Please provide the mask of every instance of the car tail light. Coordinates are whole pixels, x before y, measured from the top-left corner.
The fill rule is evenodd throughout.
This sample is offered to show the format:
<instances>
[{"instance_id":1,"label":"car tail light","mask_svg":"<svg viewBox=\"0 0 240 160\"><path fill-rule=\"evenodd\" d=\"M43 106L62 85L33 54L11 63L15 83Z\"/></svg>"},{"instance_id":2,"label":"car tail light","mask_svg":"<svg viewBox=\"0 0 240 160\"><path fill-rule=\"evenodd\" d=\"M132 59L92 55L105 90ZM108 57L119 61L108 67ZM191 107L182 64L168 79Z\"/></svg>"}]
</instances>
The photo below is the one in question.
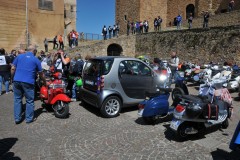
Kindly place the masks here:
<instances>
[{"instance_id":1,"label":"car tail light","mask_svg":"<svg viewBox=\"0 0 240 160\"><path fill-rule=\"evenodd\" d=\"M180 113L180 112L184 111L185 107L184 109L184 106L183 106L179 104L178 104L176 108L175 109L176 111Z\"/></svg>"},{"instance_id":2,"label":"car tail light","mask_svg":"<svg viewBox=\"0 0 240 160\"><path fill-rule=\"evenodd\" d=\"M161 74L167 75L167 70L161 70Z\"/></svg>"},{"instance_id":3,"label":"car tail light","mask_svg":"<svg viewBox=\"0 0 240 160\"><path fill-rule=\"evenodd\" d=\"M144 104L139 104L138 107L140 109L144 109L145 105L144 107Z\"/></svg>"}]
</instances>

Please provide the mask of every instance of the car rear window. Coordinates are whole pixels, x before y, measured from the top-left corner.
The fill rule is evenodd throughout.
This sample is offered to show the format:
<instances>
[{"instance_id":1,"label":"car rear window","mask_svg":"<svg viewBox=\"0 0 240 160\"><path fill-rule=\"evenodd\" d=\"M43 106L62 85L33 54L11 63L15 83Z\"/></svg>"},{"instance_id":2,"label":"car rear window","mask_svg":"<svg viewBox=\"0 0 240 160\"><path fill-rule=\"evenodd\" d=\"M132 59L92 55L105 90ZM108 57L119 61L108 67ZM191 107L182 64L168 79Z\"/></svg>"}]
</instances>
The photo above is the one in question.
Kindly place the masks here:
<instances>
[{"instance_id":1,"label":"car rear window","mask_svg":"<svg viewBox=\"0 0 240 160\"><path fill-rule=\"evenodd\" d=\"M84 74L89 76L93 76L106 75L110 72L113 62L113 59L104 60L92 59L87 62L85 67L84 68Z\"/></svg>"}]
</instances>

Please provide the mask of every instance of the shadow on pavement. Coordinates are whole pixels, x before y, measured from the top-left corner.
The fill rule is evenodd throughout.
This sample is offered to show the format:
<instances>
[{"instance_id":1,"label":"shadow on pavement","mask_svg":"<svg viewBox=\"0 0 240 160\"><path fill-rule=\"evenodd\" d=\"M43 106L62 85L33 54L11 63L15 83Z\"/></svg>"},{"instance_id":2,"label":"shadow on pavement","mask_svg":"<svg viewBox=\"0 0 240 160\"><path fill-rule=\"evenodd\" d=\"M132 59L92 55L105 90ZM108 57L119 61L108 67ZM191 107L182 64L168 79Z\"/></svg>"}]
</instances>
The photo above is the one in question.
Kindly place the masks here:
<instances>
[{"instance_id":1,"label":"shadow on pavement","mask_svg":"<svg viewBox=\"0 0 240 160\"><path fill-rule=\"evenodd\" d=\"M155 121L156 122L150 123L146 122L142 117L139 117L139 118L135 120L135 124L136 123L140 125L157 125L161 123L168 122L170 122L172 120L173 116L174 115L169 115L164 118L160 118Z\"/></svg>"},{"instance_id":2,"label":"shadow on pavement","mask_svg":"<svg viewBox=\"0 0 240 160\"><path fill-rule=\"evenodd\" d=\"M189 135L187 138L183 139L182 139L176 136L178 135L171 129L169 124L167 125L163 125L166 129L165 133L164 131L165 137L165 138L169 140L170 141L172 141L181 142L190 140L191 141L199 140L205 138L206 138L205 135L215 132L218 130L222 132L222 135L227 136L229 135L224 133L224 130L221 129L219 125L217 125L207 128L205 132L202 134L197 134Z\"/></svg>"},{"instance_id":3,"label":"shadow on pavement","mask_svg":"<svg viewBox=\"0 0 240 160\"><path fill-rule=\"evenodd\" d=\"M240 101L240 97L234 97L234 99L233 97L234 101Z\"/></svg>"},{"instance_id":4,"label":"shadow on pavement","mask_svg":"<svg viewBox=\"0 0 240 160\"><path fill-rule=\"evenodd\" d=\"M100 109L97 108L93 106L82 101L79 105L80 106L81 106L85 109L91 113L96 115L96 116L100 117L104 118L103 117L100 112Z\"/></svg>"},{"instance_id":5,"label":"shadow on pavement","mask_svg":"<svg viewBox=\"0 0 240 160\"><path fill-rule=\"evenodd\" d=\"M238 152L236 151L228 152L221 149L217 148L217 150L212 152L211 153L213 160L240 160L240 151Z\"/></svg>"},{"instance_id":6,"label":"shadow on pavement","mask_svg":"<svg viewBox=\"0 0 240 160\"><path fill-rule=\"evenodd\" d=\"M9 151L15 144L18 140L17 138L4 138L6 139L1 139L0 142L0 159L9 160L7 159L12 160L21 160L21 158L17 157L15 157L13 152L9 152Z\"/></svg>"}]
</instances>

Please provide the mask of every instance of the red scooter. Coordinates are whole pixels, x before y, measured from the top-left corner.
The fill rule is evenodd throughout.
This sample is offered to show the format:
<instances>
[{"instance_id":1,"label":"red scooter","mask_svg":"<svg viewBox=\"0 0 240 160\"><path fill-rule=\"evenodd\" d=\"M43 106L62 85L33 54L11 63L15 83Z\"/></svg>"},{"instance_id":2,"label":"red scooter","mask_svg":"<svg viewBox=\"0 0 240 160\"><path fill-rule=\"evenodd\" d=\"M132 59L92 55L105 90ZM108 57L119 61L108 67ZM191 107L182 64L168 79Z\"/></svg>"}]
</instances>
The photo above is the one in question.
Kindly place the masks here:
<instances>
[{"instance_id":1,"label":"red scooter","mask_svg":"<svg viewBox=\"0 0 240 160\"><path fill-rule=\"evenodd\" d=\"M40 98L43 103L43 107L47 109L47 107L51 106L52 107L54 111L55 117L60 118L65 118L68 116L69 112L69 104L71 101L71 100L66 94L66 88L67 84L62 79L62 74L58 72L50 74L50 79L47 80L47 82L46 86L41 86L40 91Z\"/></svg>"}]
</instances>

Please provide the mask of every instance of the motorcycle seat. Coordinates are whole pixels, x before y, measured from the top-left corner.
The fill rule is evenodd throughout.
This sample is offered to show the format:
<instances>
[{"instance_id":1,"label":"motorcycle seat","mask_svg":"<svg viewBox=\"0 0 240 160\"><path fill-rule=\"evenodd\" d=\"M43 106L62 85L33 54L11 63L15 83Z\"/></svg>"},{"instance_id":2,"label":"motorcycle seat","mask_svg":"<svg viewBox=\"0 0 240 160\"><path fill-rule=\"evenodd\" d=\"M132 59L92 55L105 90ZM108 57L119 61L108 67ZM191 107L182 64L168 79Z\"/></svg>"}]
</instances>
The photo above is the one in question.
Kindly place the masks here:
<instances>
[{"instance_id":1,"label":"motorcycle seat","mask_svg":"<svg viewBox=\"0 0 240 160\"><path fill-rule=\"evenodd\" d=\"M188 95L182 95L181 98L190 102L203 103L208 103L209 102L209 98L206 96L202 96Z\"/></svg>"},{"instance_id":2,"label":"motorcycle seat","mask_svg":"<svg viewBox=\"0 0 240 160\"><path fill-rule=\"evenodd\" d=\"M161 95L167 94L164 92L159 91L157 92L145 92L145 96L150 98L157 97Z\"/></svg>"}]
</instances>

